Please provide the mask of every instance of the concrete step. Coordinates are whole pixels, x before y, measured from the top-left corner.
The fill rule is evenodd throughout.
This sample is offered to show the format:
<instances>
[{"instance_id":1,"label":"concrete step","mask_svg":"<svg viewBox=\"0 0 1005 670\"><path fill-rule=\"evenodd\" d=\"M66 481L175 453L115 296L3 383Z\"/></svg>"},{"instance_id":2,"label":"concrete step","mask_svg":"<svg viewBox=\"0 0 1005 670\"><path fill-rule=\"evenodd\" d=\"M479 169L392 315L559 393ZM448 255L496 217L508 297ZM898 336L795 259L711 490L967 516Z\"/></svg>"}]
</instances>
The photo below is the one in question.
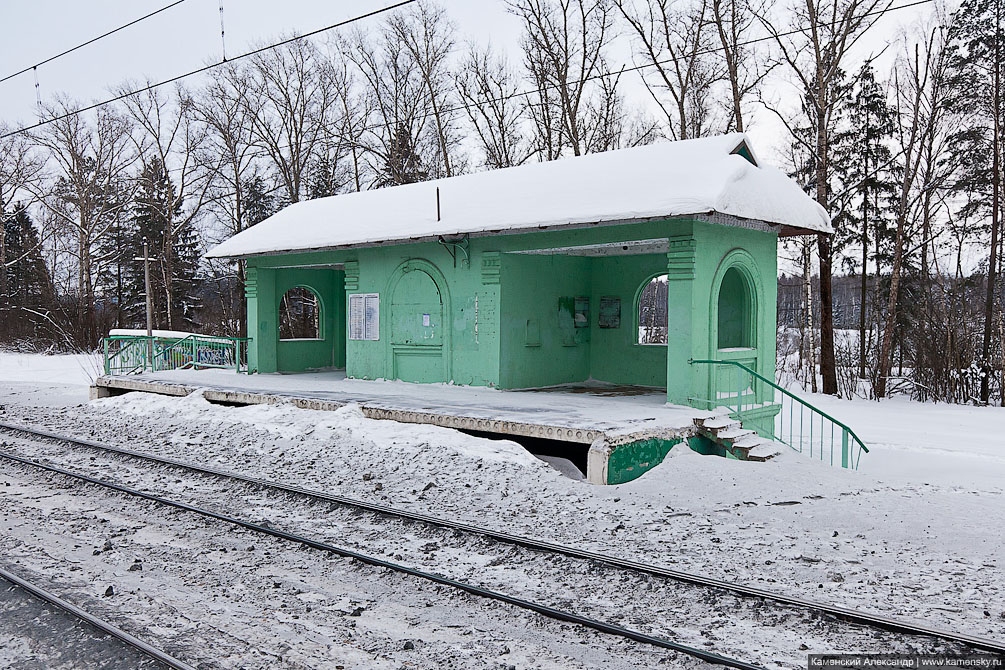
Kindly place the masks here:
<instances>
[{"instance_id":1,"label":"concrete step","mask_svg":"<svg viewBox=\"0 0 1005 670\"><path fill-rule=\"evenodd\" d=\"M747 453L747 459L753 461L766 461L780 454L785 449L784 445L778 443L767 439L757 446L753 447Z\"/></svg>"},{"instance_id":2,"label":"concrete step","mask_svg":"<svg viewBox=\"0 0 1005 670\"><path fill-rule=\"evenodd\" d=\"M719 442L727 441L734 444L746 438L757 435L755 431L742 428L738 422L735 427L731 427L727 429L718 431L711 431Z\"/></svg>"},{"instance_id":3,"label":"concrete step","mask_svg":"<svg viewBox=\"0 0 1005 670\"><path fill-rule=\"evenodd\" d=\"M715 415L717 416L696 419L696 424L700 427L712 431L724 430L735 427L739 427L741 425L739 421L726 415Z\"/></svg>"}]
</instances>

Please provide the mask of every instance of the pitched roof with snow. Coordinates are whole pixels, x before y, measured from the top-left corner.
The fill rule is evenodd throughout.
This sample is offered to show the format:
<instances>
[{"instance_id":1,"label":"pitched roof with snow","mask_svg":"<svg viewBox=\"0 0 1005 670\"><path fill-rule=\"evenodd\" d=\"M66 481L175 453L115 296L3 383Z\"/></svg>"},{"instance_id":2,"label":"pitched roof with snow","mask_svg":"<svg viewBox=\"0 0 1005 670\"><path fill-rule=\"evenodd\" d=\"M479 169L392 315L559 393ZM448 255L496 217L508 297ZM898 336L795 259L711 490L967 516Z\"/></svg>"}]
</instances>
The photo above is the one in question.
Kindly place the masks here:
<instances>
[{"instance_id":1,"label":"pitched roof with snow","mask_svg":"<svg viewBox=\"0 0 1005 670\"><path fill-rule=\"evenodd\" d=\"M220 258L368 246L464 235L487 235L595 223L621 223L665 217L716 213L781 225L787 233L832 231L828 214L781 171L760 164L754 156L747 135L735 134L656 144L386 188L346 194L296 203L216 246L206 256Z\"/></svg>"}]
</instances>

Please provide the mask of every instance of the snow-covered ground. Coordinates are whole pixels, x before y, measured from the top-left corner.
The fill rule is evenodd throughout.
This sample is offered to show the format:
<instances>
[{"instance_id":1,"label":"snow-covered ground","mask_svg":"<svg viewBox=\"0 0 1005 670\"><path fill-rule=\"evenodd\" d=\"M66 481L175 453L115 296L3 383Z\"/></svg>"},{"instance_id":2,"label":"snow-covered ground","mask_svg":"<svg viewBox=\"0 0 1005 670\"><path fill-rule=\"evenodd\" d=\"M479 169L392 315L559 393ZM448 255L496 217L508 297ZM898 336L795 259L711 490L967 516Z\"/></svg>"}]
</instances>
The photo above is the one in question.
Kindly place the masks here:
<instances>
[{"instance_id":1,"label":"snow-covered ground","mask_svg":"<svg viewBox=\"0 0 1005 670\"><path fill-rule=\"evenodd\" d=\"M303 410L287 405L232 408L210 404L198 396L181 399L133 394L84 404L86 387L59 386L60 402L38 403L39 395L24 395L30 383L20 371L13 386L4 382L4 370L20 370L0 356L0 418L48 427L270 478L694 571L828 602L881 612L982 636L1005 639L1005 439L1005 410L889 401L842 401L815 395L811 401L851 425L870 448L857 473L824 466L791 452L764 464L731 461L676 448L661 466L632 483L599 488L567 477L510 442L477 439L447 429L368 420L353 406L334 412ZM64 364L68 380L76 360L49 361L52 369ZM308 642L288 632L292 648ZM486 667L462 662L455 667Z\"/></svg>"},{"instance_id":2,"label":"snow-covered ground","mask_svg":"<svg viewBox=\"0 0 1005 670\"><path fill-rule=\"evenodd\" d=\"M49 355L30 353L16 353L0 351L0 382L29 382L35 384L57 383L84 387L89 386L94 378L101 374L101 357L96 354Z\"/></svg>"}]
</instances>

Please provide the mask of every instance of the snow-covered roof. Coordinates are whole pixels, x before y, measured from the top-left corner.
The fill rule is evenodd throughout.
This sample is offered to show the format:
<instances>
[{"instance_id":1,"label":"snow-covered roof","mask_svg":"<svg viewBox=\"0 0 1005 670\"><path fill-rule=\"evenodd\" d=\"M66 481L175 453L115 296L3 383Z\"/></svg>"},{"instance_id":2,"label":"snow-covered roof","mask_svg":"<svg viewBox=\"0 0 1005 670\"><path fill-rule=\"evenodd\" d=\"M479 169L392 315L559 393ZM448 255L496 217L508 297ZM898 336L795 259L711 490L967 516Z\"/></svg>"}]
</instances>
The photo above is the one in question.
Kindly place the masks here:
<instances>
[{"instance_id":1,"label":"snow-covered roof","mask_svg":"<svg viewBox=\"0 0 1005 670\"><path fill-rule=\"evenodd\" d=\"M216 246L206 256L220 258L362 246L432 239L442 236L495 234L596 223L622 223L664 217L717 213L781 225L784 232L832 232L829 215L784 173L757 162L746 134L734 134L655 144L368 191L351 193L296 203Z\"/></svg>"}]
</instances>

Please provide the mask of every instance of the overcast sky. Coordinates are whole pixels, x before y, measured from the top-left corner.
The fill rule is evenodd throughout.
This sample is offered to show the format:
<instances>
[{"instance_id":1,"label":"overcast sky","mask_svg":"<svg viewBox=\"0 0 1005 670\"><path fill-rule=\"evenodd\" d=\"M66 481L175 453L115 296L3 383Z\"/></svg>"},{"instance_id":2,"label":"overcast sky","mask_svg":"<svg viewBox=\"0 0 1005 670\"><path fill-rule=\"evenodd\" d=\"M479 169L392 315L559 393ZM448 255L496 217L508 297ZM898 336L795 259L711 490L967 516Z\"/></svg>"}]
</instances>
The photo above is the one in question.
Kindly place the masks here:
<instances>
[{"instance_id":1,"label":"overcast sky","mask_svg":"<svg viewBox=\"0 0 1005 670\"><path fill-rule=\"evenodd\" d=\"M38 69L39 89L43 100L60 91L84 102L107 98L109 89L127 80L161 80L221 59L219 0L186 0L182 4ZM0 42L0 78L63 50L168 4L170 0L34 0L30 2L4 1L0 12L4 37ZM393 0L359 0L336 2L315 0L224 0L227 53L229 57L244 51L254 44L272 41L278 36L296 31L303 33L391 4ZM517 45L520 23L506 11L503 0L441 0L458 29L458 41L490 42L511 54L513 62L518 64ZM0 84L0 121L13 126L36 120L34 78L30 72ZM877 51L924 13L931 12L931 4L920 8L903 10L886 15L859 50L861 56ZM778 124L766 112L757 115L750 131L762 157L770 160L786 141ZM635 75L626 89L630 103L649 105ZM623 44L612 51L613 64L631 63L631 51ZM771 83L774 94L791 96L791 90L780 80ZM376 26L381 19L375 17L355 25Z\"/></svg>"}]
</instances>

